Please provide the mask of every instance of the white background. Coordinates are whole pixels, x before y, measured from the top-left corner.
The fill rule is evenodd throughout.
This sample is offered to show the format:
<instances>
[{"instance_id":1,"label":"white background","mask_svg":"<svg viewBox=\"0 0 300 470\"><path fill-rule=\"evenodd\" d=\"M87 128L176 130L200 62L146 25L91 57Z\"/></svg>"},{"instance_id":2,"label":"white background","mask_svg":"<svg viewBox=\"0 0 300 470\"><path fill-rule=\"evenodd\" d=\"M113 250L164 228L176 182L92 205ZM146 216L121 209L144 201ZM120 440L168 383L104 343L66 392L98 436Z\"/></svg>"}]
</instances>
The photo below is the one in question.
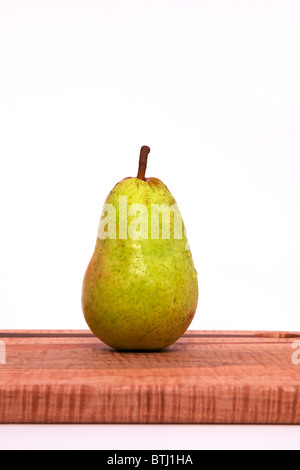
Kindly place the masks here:
<instances>
[{"instance_id":1,"label":"white background","mask_svg":"<svg viewBox=\"0 0 300 470\"><path fill-rule=\"evenodd\" d=\"M80 305L82 277L93 251L103 203L110 190L123 177L136 175L140 145L151 146L147 175L163 179L175 197L182 213L199 279L199 305L191 329L299 330L300 304L300 132L300 1L142 0L0 0L0 174L1 228L0 261L0 328L86 328Z\"/></svg>"}]
</instances>

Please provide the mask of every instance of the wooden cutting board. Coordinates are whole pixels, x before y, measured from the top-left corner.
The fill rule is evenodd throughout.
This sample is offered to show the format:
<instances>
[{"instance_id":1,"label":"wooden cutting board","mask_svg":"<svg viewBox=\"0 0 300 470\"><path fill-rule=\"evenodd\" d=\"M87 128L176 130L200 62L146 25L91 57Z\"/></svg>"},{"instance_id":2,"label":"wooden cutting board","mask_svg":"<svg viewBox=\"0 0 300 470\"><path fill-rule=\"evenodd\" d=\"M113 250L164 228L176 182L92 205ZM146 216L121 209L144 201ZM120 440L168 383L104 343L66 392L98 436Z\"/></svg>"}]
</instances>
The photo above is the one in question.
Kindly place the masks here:
<instances>
[{"instance_id":1,"label":"wooden cutting board","mask_svg":"<svg viewBox=\"0 0 300 470\"><path fill-rule=\"evenodd\" d=\"M5 364L0 364L0 423L7 423L300 423L300 333L283 332L203 331L189 331L175 344L161 352L119 352L108 347L94 337L89 330L17 330L0 331L0 357Z\"/></svg>"}]
</instances>

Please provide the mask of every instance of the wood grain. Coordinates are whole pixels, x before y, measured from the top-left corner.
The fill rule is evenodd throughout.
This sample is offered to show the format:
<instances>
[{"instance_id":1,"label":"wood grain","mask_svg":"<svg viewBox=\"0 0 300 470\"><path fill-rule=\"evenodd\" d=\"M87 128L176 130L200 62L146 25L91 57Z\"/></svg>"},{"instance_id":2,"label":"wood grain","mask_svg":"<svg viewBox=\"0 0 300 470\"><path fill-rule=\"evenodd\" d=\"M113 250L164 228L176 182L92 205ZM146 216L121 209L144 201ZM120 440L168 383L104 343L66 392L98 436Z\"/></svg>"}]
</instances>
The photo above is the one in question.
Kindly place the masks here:
<instances>
[{"instance_id":1,"label":"wood grain","mask_svg":"<svg viewBox=\"0 0 300 470\"><path fill-rule=\"evenodd\" d=\"M300 424L300 365L293 364L292 355L296 351L291 347L296 339L300 342L300 333L286 332L218 331L189 331L172 346L161 352L119 352L106 346L88 330L1 330L0 337L6 348L6 364L0 365L0 423L295 423Z\"/></svg>"}]
</instances>

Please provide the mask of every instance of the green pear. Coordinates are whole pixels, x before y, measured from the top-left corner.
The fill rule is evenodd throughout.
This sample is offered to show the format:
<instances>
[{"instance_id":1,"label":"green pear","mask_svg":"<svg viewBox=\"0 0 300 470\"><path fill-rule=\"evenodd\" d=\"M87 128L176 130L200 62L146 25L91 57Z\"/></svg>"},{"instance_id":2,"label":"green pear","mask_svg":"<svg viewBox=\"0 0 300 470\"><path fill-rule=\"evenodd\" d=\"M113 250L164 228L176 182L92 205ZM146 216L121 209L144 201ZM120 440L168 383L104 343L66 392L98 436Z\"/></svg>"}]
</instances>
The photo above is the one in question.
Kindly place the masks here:
<instances>
[{"instance_id":1,"label":"green pear","mask_svg":"<svg viewBox=\"0 0 300 470\"><path fill-rule=\"evenodd\" d=\"M142 146L140 154L138 177L125 178L114 187L106 199L99 226L98 235L93 255L85 273L82 292L82 307L85 319L93 334L110 347L121 350L160 350L169 346L179 339L188 328L195 314L198 300L198 290L197 273L194 266L186 235L185 228L175 200L163 182L156 178L145 178L147 159L150 149L146 146Z\"/></svg>"}]
</instances>

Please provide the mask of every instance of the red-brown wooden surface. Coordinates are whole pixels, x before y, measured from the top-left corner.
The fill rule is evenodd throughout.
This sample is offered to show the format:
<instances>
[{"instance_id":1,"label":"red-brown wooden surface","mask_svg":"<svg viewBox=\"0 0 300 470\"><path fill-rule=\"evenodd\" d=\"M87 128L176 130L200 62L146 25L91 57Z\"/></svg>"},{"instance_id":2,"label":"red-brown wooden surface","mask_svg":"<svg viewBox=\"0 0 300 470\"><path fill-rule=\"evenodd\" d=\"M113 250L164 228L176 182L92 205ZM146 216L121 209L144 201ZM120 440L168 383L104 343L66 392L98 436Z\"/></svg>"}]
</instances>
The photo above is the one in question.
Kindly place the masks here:
<instances>
[{"instance_id":1,"label":"red-brown wooden surface","mask_svg":"<svg viewBox=\"0 0 300 470\"><path fill-rule=\"evenodd\" d=\"M300 347L300 333L285 332L209 331L189 331L172 346L161 352L119 352L108 347L92 335L89 330L1 330L0 339L5 345L6 363L0 365L0 423L7 423L300 423L300 364L293 363L291 356L297 352L292 346L297 339Z\"/></svg>"}]
</instances>

